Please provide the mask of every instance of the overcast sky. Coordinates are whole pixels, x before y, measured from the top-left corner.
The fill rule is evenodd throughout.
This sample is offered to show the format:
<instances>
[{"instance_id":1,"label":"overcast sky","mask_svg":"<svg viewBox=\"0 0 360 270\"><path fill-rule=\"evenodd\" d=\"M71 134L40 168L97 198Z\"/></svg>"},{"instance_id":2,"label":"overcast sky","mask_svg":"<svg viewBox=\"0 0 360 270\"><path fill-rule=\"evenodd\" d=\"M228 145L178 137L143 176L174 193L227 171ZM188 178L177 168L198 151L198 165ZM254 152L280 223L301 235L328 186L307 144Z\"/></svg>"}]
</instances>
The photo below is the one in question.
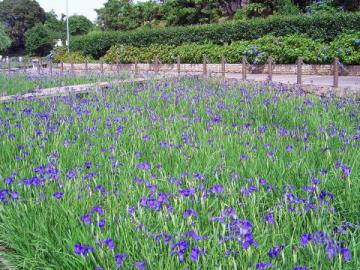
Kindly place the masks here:
<instances>
[{"instance_id":1,"label":"overcast sky","mask_svg":"<svg viewBox=\"0 0 360 270\"><path fill-rule=\"evenodd\" d=\"M96 19L96 13L94 9L102 7L106 0L68 0L69 2L69 15L77 14L80 15L84 15L93 21ZM54 10L60 17L61 13L66 14L66 0L37 0L37 2L46 10L44 11L49 11Z\"/></svg>"}]
</instances>

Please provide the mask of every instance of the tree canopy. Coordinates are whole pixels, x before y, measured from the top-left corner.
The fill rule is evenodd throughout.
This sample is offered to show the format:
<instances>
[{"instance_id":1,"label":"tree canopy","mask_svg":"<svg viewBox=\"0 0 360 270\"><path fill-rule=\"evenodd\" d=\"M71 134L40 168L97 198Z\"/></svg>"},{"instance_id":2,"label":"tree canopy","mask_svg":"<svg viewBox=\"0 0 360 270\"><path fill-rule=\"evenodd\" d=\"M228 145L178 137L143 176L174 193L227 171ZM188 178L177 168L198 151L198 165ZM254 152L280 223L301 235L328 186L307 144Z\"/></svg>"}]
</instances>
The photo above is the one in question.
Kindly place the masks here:
<instances>
[{"instance_id":1,"label":"tree canopy","mask_svg":"<svg viewBox=\"0 0 360 270\"><path fill-rule=\"evenodd\" d=\"M174 25L186 25L218 22L220 18L227 19L232 18L236 12L235 18L241 18L264 17L275 14L288 15L298 14L301 12L325 12L342 10L349 11L359 9L360 4L360 0L205 0L173 0L138 2L134 3L128 0L108 0L102 8L96 10L98 15L98 24L104 30L130 30L146 26L150 26L155 27L160 24L169 26Z\"/></svg>"},{"instance_id":2,"label":"tree canopy","mask_svg":"<svg viewBox=\"0 0 360 270\"><path fill-rule=\"evenodd\" d=\"M41 24L38 24L26 32L25 36L26 46L26 51L28 54L40 56L44 56L46 55L52 50L54 41L53 36L49 28L45 25Z\"/></svg>"},{"instance_id":3,"label":"tree canopy","mask_svg":"<svg viewBox=\"0 0 360 270\"><path fill-rule=\"evenodd\" d=\"M92 29L94 25L93 24L89 19L82 15L74 15L69 17L69 25L70 35L81 35L86 34ZM65 25L65 21L64 19L64 23Z\"/></svg>"},{"instance_id":4,"label":"tree canopy","mask_svg":"<svg viewBox=\"0 0 360 270\"><path fill-rule=\"evenodd\" d=\"M8 36L5 31L5 27L0 23L0 52L4 51L6 49L10 46L11 42L10 38Z\"/></svg>"},{"instance_id":5,"label":"tree canopy","mask_svg":"<svg viewBox=\"0 0 360 270\"><path fill-rule=\"evenodd\" d=\"M16 51L24 49L25 41L25 35L26 31L30 29L34 26L39 23L44 23L46 19L46 13L36 1L30 0L3 0L0 4L0 20L5 26L10 37L12 42L10 51Z\"/></svg>"}]
</instances>

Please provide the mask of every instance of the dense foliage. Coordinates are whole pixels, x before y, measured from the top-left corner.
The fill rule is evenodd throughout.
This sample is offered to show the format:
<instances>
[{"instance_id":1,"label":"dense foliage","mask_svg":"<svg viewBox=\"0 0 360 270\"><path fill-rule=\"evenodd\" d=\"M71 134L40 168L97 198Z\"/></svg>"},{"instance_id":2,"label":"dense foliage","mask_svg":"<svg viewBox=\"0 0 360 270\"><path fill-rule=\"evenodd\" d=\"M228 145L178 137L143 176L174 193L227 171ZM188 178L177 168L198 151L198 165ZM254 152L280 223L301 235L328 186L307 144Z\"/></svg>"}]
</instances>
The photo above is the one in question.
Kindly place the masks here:
<instances>
[{"instance_id":1,"label":"dense foliage","mask_svg":"<svg viewBox=\"0 0 360 270\"><path fill-rule=\"evenodd\" d=\"M265 36L255 40L247 41L237 41L228 45L204 44L189 43L178 46L166 45L152 45L146 48L135 47L128 45L116 45L110 48L104 57L104 60L110 63L114 63L119 60L124 63L133 63L137 60L141 62L152 62L157 56L162 63L175 63L178 55L183 63L201 63L205 54L210 63L219 63L223 55L228 63L240 63L242 58L246 57L249 62L253 64L260 64L265 63L270 55L273 57L275 62L284 64L295 63L299 57L302 57L305 63L318 64L332 63L335 56L339 57L342 62L346 64L360 64L360 32L352 34L343 34L330 43L326 43L321 41L312 39L303 35L290 35L282 37L277 37L270 35Z\"/></svg>"},{"instance_id":2,"label":"dense foliage","mask_svg":"<svg viewBox=\"0 0 360 270\"><path fill-rule=\"evenodd\" d=\"M70 35L74 36L87 34L89 32L93 29L94 26L92 22L86 17L82 15L71 15L73 16L69 16L69 27ZM64 23L64 29L66 28L65 25L65 20Z\"/></svg>"},{"instance_id":3,"label":"dense foliage","mask_svg":"<svg viewBox=\"0 0 360 270\"><path fill-rule=\"evenodd\" d=\"M65 44L66 36L66 21L63 15L60 21L57 17L57 15L52 12L48 12L46 15L47 18L44 24L38 24L26 32L26 38L25 43L26 53L39 56L43 56L49 53L54 47L55 41L61 39ZM93 27L93 23L84 16L74 15L69 17L69 23L70 35L74 36L87 34Z\"/></svg>"},{"instance_id":4,"label":"dense foliage","mask_svg":"<svg viewBox=\"0 0 360 270\"><path fill-rule=\"evenodd\" d=\"M61 61L65 63L85 63L86 61L90 61L93 59L89 56L86 56L82 54L79 52L68 52L66 47L59 47L54 51L54 55L53 57L55 62L59 62Z\"/></svg>"},{"instance_id":5,"label":"dense foliage","mask_svg":"<svg viewBox=\"0 0 360 270\"><path fill-rule=\"evenodd\" d=\"M40 56L44 56L48 54L52 49L54 44L54 40L50 29L46 26L42 24L38 24L26 32L25 36L25 40L26 52L31 55Z\"/></svg>"},{"instance_id":6,"label":"dense foliage","mask_svg":"<svg viewBox=\"0 0 360 270\"><path fill-rule=\"evenodd\" d=\"M46 13L47 18L44 24L47 28L51 30L53 38L56 39L66 40L66 18L63 14L60 19L53 11ZM69 27L70 35L73 36L80 35L84 35L90 32L94 28L94 24L88 19L84 16L80 15L73 15L69 17Z\"/></svg>"},{"instance_id":7,"label":"dense foliage","mask_svg":"<svg viewBox=\"0 0 360 270\"><path fill-rule=\"evenodd\" d=\"M293 15L302 12L311 14L332 12L342 10L357 10L360 6L360 2L351 0L209 0L205 1L191 0L179 0L149 1L145 2L139 1L117 0L108 0L102 8L97 9L98 17L98 21L103 30L131 30L142 27L151 27L183 25L201 24L218 22L231 19L236 12L235 19L247 19L257 17L266 17L270 15Z\"/></svg>"},{"instance_id":8,"label":"dense foliage","mask_svg":"<svg viewBox=\"0 0 360 270\"><path fill-rule=\"evenodd\" d=\"M145 26L150 27L157 27L161 22L167 26L176 25L186 25L204 23L210 23L217 22L221 16L232 16L246 1L240 0L210 0L206 1L188 0L174 0L158 1L134 2L126 0L108 0L102 8L96 10L98 15L98 24L105 30L130 30Z\"/></svg>"},{"instance_id":9,"label":"dense foliage","mask_svg":"<svg viewBox=\"0 0 360 270\"><path fill-rule=\"evenodd\" d=\"M11 43L11 41L7 34L5 30L5 28L0 22L0 53L9 47Z\"/></svg>"},{"instance_id":10,"label":"dense foliage","mask_svg":"<svg viewBox=\"0 0 360 270\"><path fill-rule=\"evenodd\" d=\"M313 16L275 16L270 18L226 23L184 27L171 27L159 29L146 29L127 32L94 32L84 36L73 38L71 45L71 50L75 51L79 51L86 55L91 55L96 58L103 56L111 46L118 44L143 47L147 47L152 44L179 45L186 43L200 42L201 43L211 42L215 44L223 44L230 43L234 41L255 39L263 36L267 34L271 34L277 36L282 36L297 33L307 34L310 38L330 41L340 34L347 31L360 31L360 13L338 13L329 15L325 14Z\"/></svg>"},{"instance_id":11,"label":"dense foliage","mask_svg":"<svg viewBox=\"0 0 360 270\"><path fill-rule=\"evenodd\" d=\"M301 270L330 269L357 270L360 239L360 199L359 102L350 99L322 98L306 96L299 92L293 93L264 84L241 84L220 80L184 78L136 83L115 84L101 95L74 95L38 100L17 101L10 104L0 104L0 259L5 259L10 269L64 269L113 270L117 269L150 270L196 269Z\"/></svg>"},{"instance_id":12,"label":"dense foliage","mask_svg":"<svg viewBox=\"0 0 360 270\"><path fill-rule=\"evenodd\" d=\"M46 19L46 15L45 12L36 1L28 0L4 0L0 2L0 22L3 22L12 41L12 44L10 50L13 52L24 50L25 46L25 32L34 26L39 23L44 23Z\"/></svg>"},{"instance_id":13,"label":"dense foliage","mask_svg":"<svg viewBox=\"0 0 360 270\"><path fill-rule=\"evenodd\" d=\"M160 6L157 2L153 1L140 2L133 4L127 0L110 0L104 4L104 7L97 9L98 19L97 21L100 27L104 30L131 30L143 26L152 21L161 18Z\"/></svg>"}]
</instances>

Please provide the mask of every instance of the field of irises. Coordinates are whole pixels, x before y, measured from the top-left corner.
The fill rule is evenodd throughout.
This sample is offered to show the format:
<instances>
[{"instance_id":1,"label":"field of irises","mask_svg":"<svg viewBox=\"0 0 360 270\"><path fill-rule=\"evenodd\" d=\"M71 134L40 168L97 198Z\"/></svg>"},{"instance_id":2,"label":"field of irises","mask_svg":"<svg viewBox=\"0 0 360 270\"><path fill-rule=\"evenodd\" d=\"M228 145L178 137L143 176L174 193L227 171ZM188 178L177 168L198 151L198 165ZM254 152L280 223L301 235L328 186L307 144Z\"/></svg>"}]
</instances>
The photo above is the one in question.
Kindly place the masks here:
<instances>
[{"instance_id":1,"label":"field of irises","mask_svg":"<svg viewBox=\"0 0 360 270\"><path fill-rule=\"evenodd\" d=\"M280 86L264 84L242 84L238 82L189 77L137 84L133 83L117 85L99 95L90 94L12 103L0 105L0 264L11 269L225 269L289 269L293 270L316 269L360 269L360 102L355 100L308 96L296 91L290 92Z\"/></svg>"}]
</instances>

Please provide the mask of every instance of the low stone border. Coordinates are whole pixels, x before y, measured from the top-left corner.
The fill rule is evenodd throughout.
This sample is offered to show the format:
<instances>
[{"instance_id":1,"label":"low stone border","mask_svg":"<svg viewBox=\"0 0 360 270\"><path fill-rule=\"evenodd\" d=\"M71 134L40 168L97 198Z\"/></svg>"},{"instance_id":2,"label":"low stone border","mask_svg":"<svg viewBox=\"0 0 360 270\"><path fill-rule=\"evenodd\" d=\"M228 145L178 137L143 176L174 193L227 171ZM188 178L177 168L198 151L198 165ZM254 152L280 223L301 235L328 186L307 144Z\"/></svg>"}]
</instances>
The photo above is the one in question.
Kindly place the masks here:
<instances>
[{"instance_id":1,"label":"low stone border","mask_svg":"<svg viewBox=\"0 0 360 270\"><path fill-rule=\"evenodd\" d=\"M126 80L113 81L109 82L103 82L86 84L67 86L42 89L35 92L28 93L19 95L1 96L0 99L0 103L4 103L21 100L28 100L37 99L56 96L66 96L75 94L90 93L97 92L95 93L101 94L101 91L115 84L128 83L139 83L144 82L164 79L164 77L154 77L152 78L138 78ZM167 78L172 78L171 76Z\"/></svg>"},{"instance_id":2,"label":"low stone border","mask_svg":"<svg viewBox=\"0 0 360 270\"><path fill-rule=\"evenodd\" d=\"M160 72L170 72L177 73L178 68L177 64L159 64L157 68L155 64L143 63L137 64L103 64L103 71L109 71L124 70L144 72L145 71L155 71L156 69ZM302 75L334 75L333 65L314 65L302 64ZM89 63L86 68L84 64L76 64L64 63L63 65L64 71L87 71L101 71L101 64L95 64ZM273 64L273 75L292 75L297 73L297 65L293 64ZM180 64L181 73L203 73L203 64ZM360 76L360 65L351 65L344 68L340 68L339 75L354 76ZM268 74L268 65L247 65L247 72L250 74ZM242 73L242 66L240 62L239 64L225 64L225 73ZM212 73L222 73L222 64L207 64L207 72Z\"/></svg>"}]
</instances>

